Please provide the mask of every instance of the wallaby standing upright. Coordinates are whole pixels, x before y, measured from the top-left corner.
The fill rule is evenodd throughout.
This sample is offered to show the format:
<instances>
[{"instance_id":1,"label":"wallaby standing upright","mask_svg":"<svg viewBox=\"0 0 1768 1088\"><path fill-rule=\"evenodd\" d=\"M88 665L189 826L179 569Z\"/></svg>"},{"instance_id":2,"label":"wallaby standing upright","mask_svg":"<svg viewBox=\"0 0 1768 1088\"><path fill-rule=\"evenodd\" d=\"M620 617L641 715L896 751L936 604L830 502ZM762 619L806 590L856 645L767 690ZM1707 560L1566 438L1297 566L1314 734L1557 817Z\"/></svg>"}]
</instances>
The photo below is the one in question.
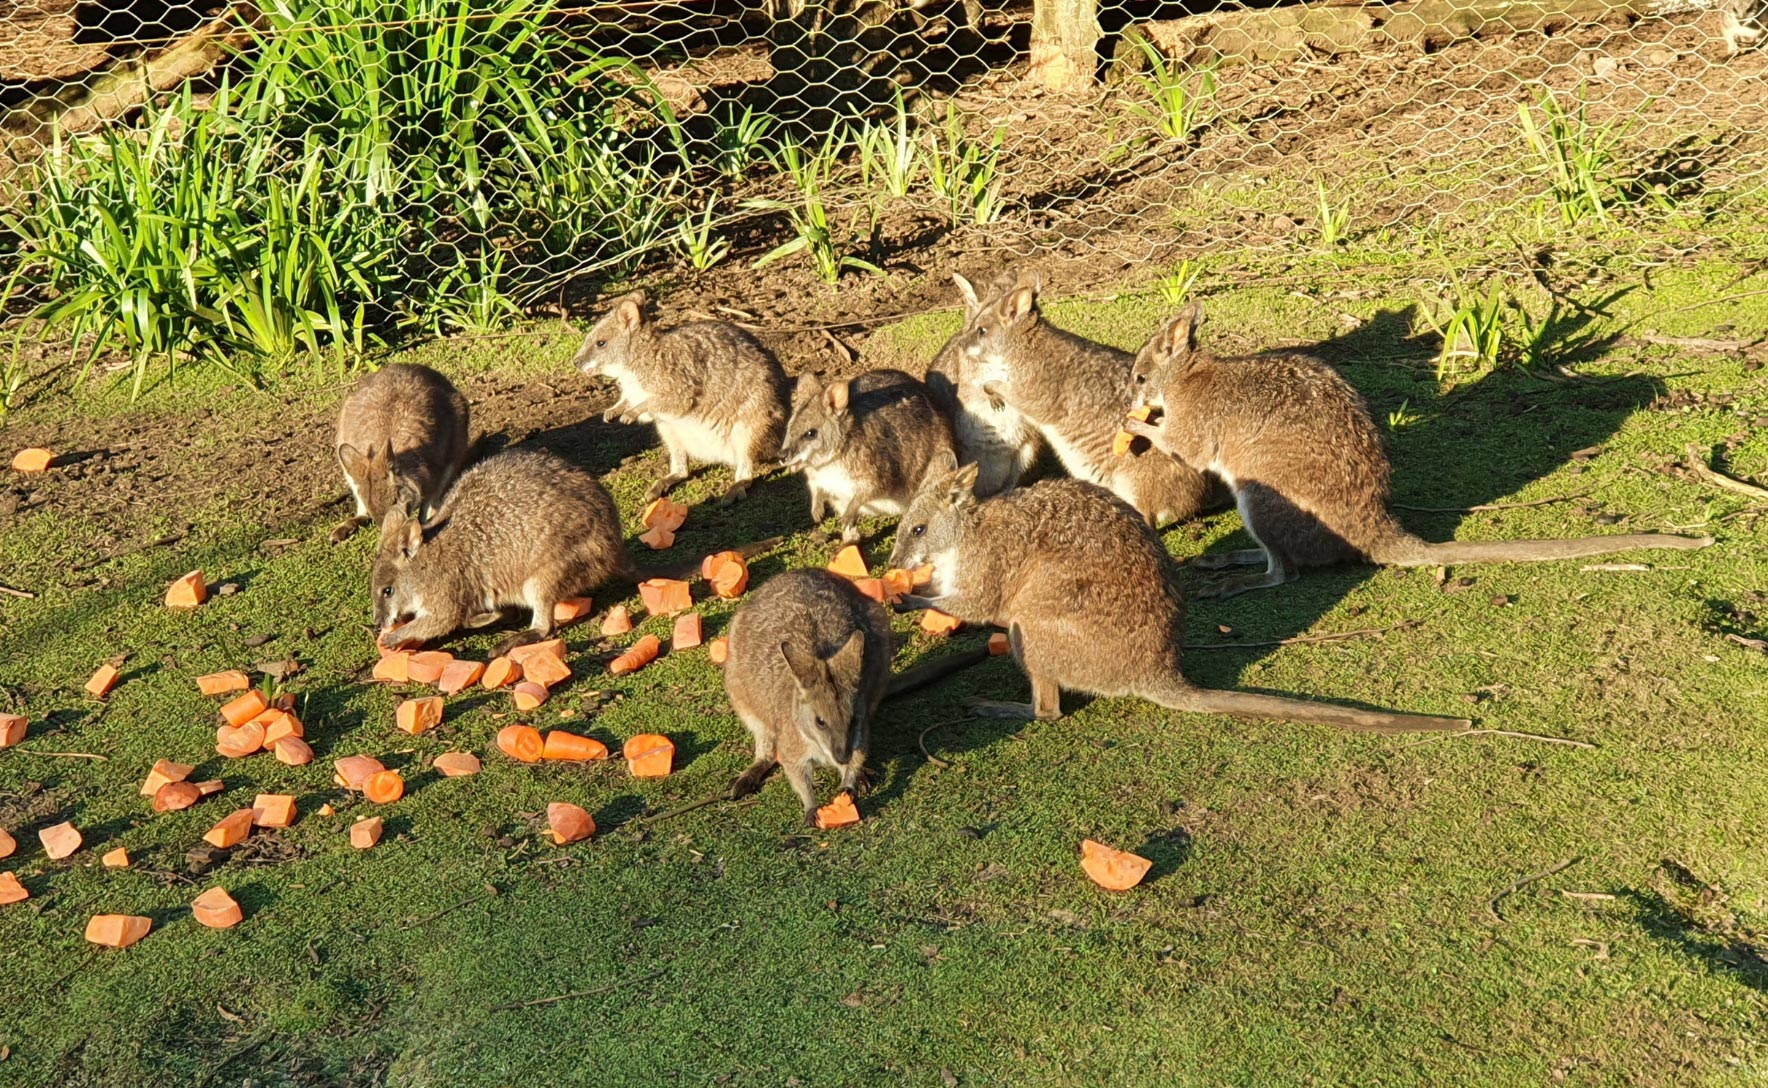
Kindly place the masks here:
<instances>
[{"instance_id":1,"label":"wallaby standing upright","mask_svg":"<svg viewBox=\"0 0 1768 1088\"><path fill-rule=\"evenodd\" d=\"M792 413L781 452L782 466L804 472L809 491L812 519L820 524L831 505L840 519L843 544L860 540L857 522L861 516L900 515L912 499L936 454L954 452L951 428L922 383L902 371L882 369L826 384L812 373L799 376L794 392Z\"/></svg>"},{"instance_id":2,"label":"wallaby standing upright","mask_svg":"<svg viewBox=\"0 0 1768 1088\"><path fill-rule=\"evenodd\" d=\"M1163 325L1136 357L1131 382L1133 401L1163 410L1157 424L1126 420L1123 428L1148 438L1157 449L1136 460L1170 456L1223 479L1234 494L1245 528L1259 547L1192 561L1205 568L1265 562L1265 572L1232 578L1203 592L1220 597L1277 585L1299 576L1303 568L1359 561L1402 566L1579 558L1639 548L1693 549L1711 545L1712 539L1659 534L1634 534L1554 540L1428 543L1405 530L1389 510L1391 469L1381 436L1362 397L1334 370L1319 360L1292 352L1221 358L1198 349L1195 337L1203 312L1195 301Z\"/></svg>"},{"instance_id":3,"label":"wallaby standing upright","mask_svg":"<svg viewBox=\"0 0 1768 1088\"><path fill-rule=\"evenodd\" d=\"M981 703L977 709L993 715L1043 719L1060 717L1060 692L1066 688L1104 696L1135 695L1176 710L1319 723L1360 730L1393 732L1466 728L1468 720L1367 710L1283 697L1195 688L1181 674L1183 599L1169 557L1151 528L1128 504L1097 485L1069 479L1043 481L979 503L971 492L976 469L949 462L934 472L898 526L891 566L911 569L929 563L934 567L927 595L904 597L899 609L935 608L966 622L1007 627L1012 653L1031 681L1031 704Z\"/></svg>"},{"instance_id":4,"label":"wallaby standing upright","mask_svg":"<svg viewBox=\"0 0 1768 1088\"><path fill-rule=\"evenodd\" d=\"M338 418L334 450L356 503L356 515L333 530L331 543L339 543L370 522L378 523L397 504L416 505L420 514L431 511L460 471L468 450L469 407L465 399L445 377L424 365L392 364L363 378L343 401Z\"/></svg>"},{"instance_id":5,"label":"wallaby standing upright","mask_svg":"<svg viewBox=\"0 0 1768 1088\"><path fill-rule=\"evenodd\" d=\"M699 321L660 330L648 313L649 297L642 289L621 297L588 333L571 362L586 375L613 378L620 387L620 401L604 413L603 420L654 422L671 460L667 474L648 490L647 501L657 499L688 478L690 458L730 466L735 480L724 495L726 502L744 497L757 470L769 466L776 459L790 403L786 376L774 356L744 330L725 322Z\"/></svg>"},{"instance_id":6,"label":"wallaby standing upright","mask_svg":"<svg viewBox=\"0 0 1768 1088\"><path fill-rule=\"evenodd\" d=\"M1131 504L1153 527L1186 520L1199 514L1212 498L1213 483L1190 466L1168 459L1115 457L1112 442L1130 404L1127 389L1134 355L1056 328L1039 314L1036 280L1022 280L987 306L977 317L966 352L973 361L975 379L983 394L1004 404L1035 425L1073 477L1101 485Z\"/></svg>"},{"instance_id":7,"label":"wallaby standing upright","mask_svg":"<svg viewBox=\"0 0 1768 1088\"><path fill-rule=\"evenodd\" d=\"M1038 430L1016 410L982 392L978 375L979 366L975 350L976 320L988 304L1012 287L1015 281L1011 274L999 273L981 293L961 274L951 276L965 304L965 324L945 343L927 370L926 383L936 402L952 421L960 463L978 465L977 491L984 498L1014 487L1035 462L1042 445Z\"/></svg>"}]
</instances>

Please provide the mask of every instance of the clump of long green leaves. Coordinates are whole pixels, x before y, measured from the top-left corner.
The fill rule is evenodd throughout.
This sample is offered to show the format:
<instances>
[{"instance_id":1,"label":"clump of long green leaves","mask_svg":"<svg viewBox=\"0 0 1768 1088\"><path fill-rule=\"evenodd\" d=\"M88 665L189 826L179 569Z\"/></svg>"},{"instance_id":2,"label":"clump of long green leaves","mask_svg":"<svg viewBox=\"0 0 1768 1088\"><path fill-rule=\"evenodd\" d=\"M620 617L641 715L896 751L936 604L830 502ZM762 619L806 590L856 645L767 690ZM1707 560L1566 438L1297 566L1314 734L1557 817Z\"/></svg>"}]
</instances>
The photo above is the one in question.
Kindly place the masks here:
<instances>
[{"instance_id":1,"label":"clump of long green leaves","mask_svg":"<svg viewBox=\"0 0 1768 1088\"><path fill-rule=\"evenodd\" d=\"M1168 58L1145 37L1136 37L1134 42L1144 57L1146 68L1130 75L1130 81L1140 92L1141 101L1126 104L1129 112L1149 122L1166 139L1178 142L1187 141L1203 120L1203 111L1213 102L1216 92L1216 78L1213 66L1194 70L1177 59Z\"/></svg>"},{"instance_id":2,"label":"clump of long green leaves","mask_svg":"<svg viewBox=\"0 0 1768 1088\"><path fill-rule=\"evenodd\" d=\"M780 154L781 165L797 192L796 200L763 199L746 202L749 208L785 212L795 237L758 258L753 267L760 268L795 253L806 253L820 279L832 285L849 269L883 276L883 270L867 260L846 252L846 239L828 205L827 190L843 149L844 138L838 134L813 151L789 144ZM871 236L876 239L877 223L874 211L871 224Z\"/></svg>"},{"instance_id":3,"label":"clump of long green leaves","mask_svg":"<svg viewBox=\"0 0 1768 1088\"><path fill-rule=\"evenodd\" d=\"M1002 193L1005 179L998 170L1006 130L998 126L987 143L971 139L965 132L964 120L953 103L948 103L947 120L943 131L930 127L927 133L926 161L931 189L944 201L951 223L955 226L967 221L983 226L998 219L1003 208Z\"/></svg>"},{"instance_id":4,"label":"clump of long green leaves","mask_svg":"<svg viewBox=\"0 0 1768 1088\"><path fill-rule=\"evenodd\" d=\"M914 133L910 115L899 87L896 92L894 113L888 120L866 122L857 126L853 133L863 182L868 188L878 184L889 196L899 199L906 197L913 186L922 162L922 148Z\"/></svg>"},{"instance_id":5,"label":"clump of long green leaves","mask_svg":"<svg viewBox=\"0 0 1768 1088\"><path fill-rule=\"evenodd\" d=\"M1546 177L1550 194L1565 225L1575 225L1588 218L1609 222L1609 207L1620 199L1616 147L1631 125L1630 120L1615 124L1600 125L1589 122L1584 92L1580 86L1575 109L1570 111L1545 87L1535 108L1524 102L1518 106L1519 123L1538 170Z\"/></svg>"},{"instance_id":6,"label":"clump of long green leaves","mask_svg":"<svg viewBox=\"0 0 1768 1088\"><path fill-rule=\"evenodd\" d=\"M1454 382L1496 366L1505 345L1505 299L1500 282L1494 282L1485 294L1457 279L1452 282L1450 297L1421 305L1420 310L1426 321L1444 341L1437 360L1436 375L1439 382Z\"/></svg>"}]
</instances>

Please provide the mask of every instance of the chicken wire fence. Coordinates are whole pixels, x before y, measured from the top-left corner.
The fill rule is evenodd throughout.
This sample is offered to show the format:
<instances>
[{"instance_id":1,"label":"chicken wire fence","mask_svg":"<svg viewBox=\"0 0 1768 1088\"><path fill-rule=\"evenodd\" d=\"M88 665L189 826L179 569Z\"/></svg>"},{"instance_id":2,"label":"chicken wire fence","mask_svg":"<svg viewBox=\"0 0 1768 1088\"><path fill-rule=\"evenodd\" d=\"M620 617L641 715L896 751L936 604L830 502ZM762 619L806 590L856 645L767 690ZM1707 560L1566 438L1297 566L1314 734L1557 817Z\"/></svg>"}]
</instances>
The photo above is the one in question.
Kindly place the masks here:
<instances>
[{"instance_id":1,"label":"chicken wire fence","mask_svg":"<svg viewBox=\"0 0 1768 1088\"><path fill-rule=\"evenodd\" d=\"M573 4L563 0L106 0L22 0L0 19L0 269L8 315L60 331L89 354L228 360L335 356L404 334L486 330L636 276L770 266L835 285L892 271L920 246L1175 264L1216 253L1318 246L1404 252L1460 231L1620 229L1644 216L1689 233L1768 189L1768 97L1759 0L1461 0L1223 8L1106 0L778 0Z\"/></svg>"}]
</instances>

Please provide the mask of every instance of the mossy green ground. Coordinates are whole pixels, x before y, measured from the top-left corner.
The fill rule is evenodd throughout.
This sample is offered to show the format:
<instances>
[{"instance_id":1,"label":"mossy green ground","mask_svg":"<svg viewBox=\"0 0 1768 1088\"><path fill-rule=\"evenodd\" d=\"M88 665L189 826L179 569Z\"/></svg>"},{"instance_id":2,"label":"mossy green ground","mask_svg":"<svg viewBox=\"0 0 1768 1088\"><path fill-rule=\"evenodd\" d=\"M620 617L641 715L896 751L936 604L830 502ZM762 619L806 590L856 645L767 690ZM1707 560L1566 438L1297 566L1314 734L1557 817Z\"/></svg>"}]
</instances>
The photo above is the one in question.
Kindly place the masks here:
<instances>
[{"instance_id":1,"label":"mossy green ground","mask_svg":"<svg viewBox=\"0 0 1768 1088\"><path fill-rule=\"evenodd\" d=\"M702 650L615 680L588 653L593 627L568 632L577 676L531 719L619 742L644 730L675 738L678 772L664 781L631 780L621 764L519 766L495 752L490 739L513 715L502 693L453 697L443 727L416 739L392 729L399 690L365 683L368 535L335 549L324 543L336 510L291 530L255 524L249 484L202 499L185 540L103 564L104 584L69 590L66 569L119 527L48 507L21 514L0 537L0 581L41 587L38 600L0 599L0 696L32 718L32 737L0 755L0 815L21 846L8 861L34 898L0 910L0 1084L778 1085L1635 1084L1765 1082L1768 897L1767 657L1723 637L1768 576L1765 533L1743 499L1666 473L1686 445L1734 442L1728 472L1768 479L1768 381L1734 357L1599 340L1570 384L1499 372L1443 391L1404 316L1416 296L1404 272L1335 278L1322 257L1311 290L1209 283L1210 333L1251 344L1322 337L1382 417L1406 404L1392 438L1399 501L1437 508L1576 495L1571 501L1484 513L1404 513L1426 538L1505 538L1667 529L1716 535L1713 549L1616 556L1650 570L1588 571L1579 563L1410 571L1341 570L1191 610L1196 645L1411 625L1376 638L1192 653L1194 681L1476 717L1480 727L1575 740L1588 748L1491 735L1417 741L1170 713L1133 700L1068 700L1068 718L1020 727L965 718L963 697L1021 698L1025 683L1006 658L886 710L862 826L806 833L789 790L776 780L753 805L713 805L646 826L635 819L722 791L749 760L749 744ZM1764 295L1705 310L1677 308L1768 286L1747 267L1713 260L1580 288L1636 287L1588 331L1758 337L1768 332ZM291 656L315 764L214 757L211 708L192 676ZM676 552L689 557L784 528L795 534L755 575L828 559L807 531L801 484L781 478L733 511L698 504ZM211 824L260 790L298 793L304 816L268 849L191 880L183 857ZM332 759L376 754L410 781L375 850L351 850L344 830L373 807L330 787ZM407 355L523 380L556 367L561 336L539 335ZM1131 347L1168 309L1149 291L1049 309L1056 322ZM193 762L228 792L181 813L153 815L135 785L160 757ZM210 392L209 442L277 413L329 411L336 389L268 397ZM1144 887L1114 896L1087 883L1076 861L1084 836L1142 852L1156 863ZM955 320L950 314L906 321L869 342L867 363L922 366ZM583 804L604 828L593 841L556 849L537 832L537 815L554 799ZM243 588L190 614L160 607L163 585L193 566ZM80 933L95 912L150 914L156 930L128 951L93 950ZM225 885L246 908L244 924L221 933L194 924L187 903L206 885ZM1228 513L1165 535L1178 556L1245 544ZM629 519L661 462L655 453L607 477ZM34 831L64 818L83 829L88 846L63 863L45 859ZM97 662L128 652L123 684L102 704L79 692ZM480 777L439 779L423 760L451 748L485 756ZM19 420L120 410L108 400L47 403ZM899 620L903 664L944 650ZM154 390L136 412L174 412L189 386ZM130 870L102 869L97 856L120 844L136 859ZM1570 859L1567 868L1488 903L1515 880ZM587 716L575 712L596 688L625 697ZM721 485L709 472L682 493L698 503ZM708 638L722 630L733 607L709 603ZM482 657L489 634L450 647ZM137 510L142 533L172 510Z\"/></svg>"}]
</instances>

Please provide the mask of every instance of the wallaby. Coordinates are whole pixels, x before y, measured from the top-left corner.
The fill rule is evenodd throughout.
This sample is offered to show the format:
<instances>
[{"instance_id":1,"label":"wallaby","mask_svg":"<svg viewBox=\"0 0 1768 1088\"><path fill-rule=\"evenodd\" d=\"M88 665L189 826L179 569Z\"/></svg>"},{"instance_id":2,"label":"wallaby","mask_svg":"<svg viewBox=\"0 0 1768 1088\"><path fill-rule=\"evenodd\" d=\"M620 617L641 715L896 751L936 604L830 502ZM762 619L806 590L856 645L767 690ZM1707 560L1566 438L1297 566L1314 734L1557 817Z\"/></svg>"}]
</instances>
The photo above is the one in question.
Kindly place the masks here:
<instances>
[{"instance_id":1,"label":"wallaby","mask_svg":"<svg viewBox=\"0 0 1768 1088\"><path fill-rule=\"evenodd\" d=\"M1043 446L1037 428L1011 407L982 393L978 376L979 365L974 353L976 319L990 303L1013 286L1014 277L1006 273L997 274L980 293L967 278L954 272L952 279L964 301L965 324L944 344L927 370L925 381L937 405L952 420L959 463L978 465L977 493L984 498L1015 487L1037 458Z\"/></svg>"},{"instance_id":2,"label":"wallaby","mask_svg":"<svg viewBox=\"0 0 1768 1088\"><path fill-rule=\"evenodd\" d=\"M363 378L345 399L339 413L334 450L356 504L355 515L332 531L331 544L341 543L365 524L380 522L393 507L416 504L423 512L431 511L462 468L468 449L469 408L465 399L443 375L423 365L392 364Z\"/></svg>"},{"instance_id":3,"label":"wallaby","mask_svg":"<svg viewBox=\"0 0 1768 1088\"><path fill-rule=\"evenodd\" d=\"M840 519L842 543L855 543L861 538L857 523L862 516L900 515L912 499L936 454L954 450L950 425L921 382L898 370L882 369L825 384L813 373L799 376L794 392L792 413L781 452L781 465L804 473L809 491L812 520L820 524L831 506Z\"/></svg>"},{"instance_id":4,"label":"wallaby","mask_svg":"<svg viewBox=\"0 0 1768 1088\"><path fill-rule=\"evenodd\" d=\"M949 461L936 468L899 524L891 565L909 569L932 563L932 581L925 596L904 597L898 610L935 608L966 622L1007 627L1012 654L1030 680L1032 703L977 703L977 711L994 716L1051 719L1061 716L1060 693L1064 688L1105 696L1135 695L1176 710L1317 723L1381 733L1467 728L1468 720L1361 709L1269 695L1196 688L1181 673L1183 601L1170 558L1152 529L1127 503L1094 484L1068 479L1043 481L981 502L971 492L976 468Z\"/></svg>"},{"instance_id":5,"label":"wallaby","mask_svg":"<svg viewBox=\"0 0 1768 1088\"><path fill-rule=\"evenodd\" d=\"M1636 534L1554 540L1427 543L1403 529L1390 511L1390 466L1381 435L1361 395L1328 365L1302 354L1278 353L1221 358L1197 349L1196 331L1202 321L1202 307L1194 301L1164 325L1137 355L1130 384L1133 402L1162 410L1157 423L1124 420L1125 430L1147 437L1156 449L1132 460L1160 459L1163 453L1223 479L1234 494L1245 528L1260 547L1192 561L1205 568L1266 563L1264 573L1235 577L1202 592L1221 597L1275 585L1297 578L1305 567L1357 562L1404 566L1580 558L1639 548L1694 549L1712 544L1711 537Z\"/></svg>"},{"instance_id":6,"label":"wallaby","mask_svg":"<svg viewBox=\"0 0 1768 1088\"><path fill-rule=\"evenodd\" d=\"M571 362L586 375L609 377L618 383L621 399L603 414L604 421L653 422L670 456L669 472L648 490L646 501L657 499L688 478L690 458L731 467L735 479L723 498L728 502L744 497L756 472L776 460L789 406L787 378L774 356L747 332L726 322L700 321L660 330L649 313L649 297L642 289L621 297L588 333Z\"/></svg>"},{"instance_id":7,"label":"wallaby","mask_svg":"<svg viewBox=\"0 0 1768 1088\"><path fill-rule=\"evenodd\" d=\"M976 319L968 352L981 393L1011 408L1037 427L1072 477L1101 485L1131 504L1153 527L1193 518L1212 502L1214 486L1201 472L1169 458L1118 458L1111 452L1114 437L1130 405L1127 390L1134 355L1056 328L1041 316L1037 303L1038 287L1034 279L1023 279L987 306Z\"/></svg>"}]
</instances>

